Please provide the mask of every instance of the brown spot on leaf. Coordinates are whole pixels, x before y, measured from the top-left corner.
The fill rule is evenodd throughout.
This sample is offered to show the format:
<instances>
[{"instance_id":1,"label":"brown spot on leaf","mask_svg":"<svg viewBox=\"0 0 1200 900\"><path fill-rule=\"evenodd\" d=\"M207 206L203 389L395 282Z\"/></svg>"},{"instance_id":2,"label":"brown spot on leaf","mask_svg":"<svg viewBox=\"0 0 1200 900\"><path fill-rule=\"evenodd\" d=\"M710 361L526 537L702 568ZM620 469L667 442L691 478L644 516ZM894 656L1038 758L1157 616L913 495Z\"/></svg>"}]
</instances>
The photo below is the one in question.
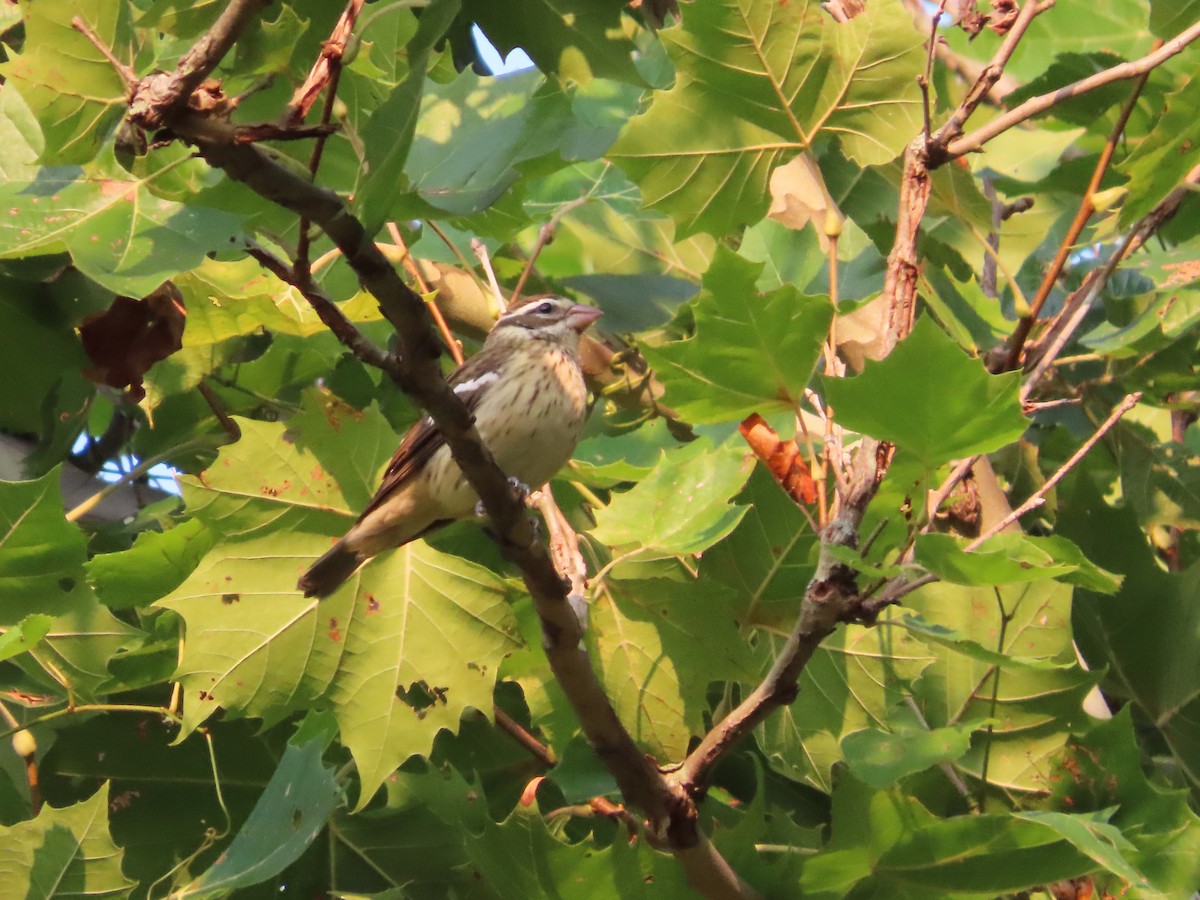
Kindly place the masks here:
<instances>
[{"instance_id":1,"label":"brown spot on leaf","mask_svg":"<svg viewBox=\"0 0 1200 900\"><path fill-rule=\"evenodd\" d=\"M228 605L239 602L240 600L240 594L235 592L230 592L228 593L223 593L221 599L223 604Z\"/></svg>"},{"instance_id":2,"label":"brown spot on leaf","mask_svg":"<svg viewBox=\"0 0 1200 900\"><path fill-rule=\"evenodd\" d=\"M329 628L329 636L332 641L340 643L343 636L339 626L339 620L335 617L331 617Z\"/></svg>"}]
</instances>

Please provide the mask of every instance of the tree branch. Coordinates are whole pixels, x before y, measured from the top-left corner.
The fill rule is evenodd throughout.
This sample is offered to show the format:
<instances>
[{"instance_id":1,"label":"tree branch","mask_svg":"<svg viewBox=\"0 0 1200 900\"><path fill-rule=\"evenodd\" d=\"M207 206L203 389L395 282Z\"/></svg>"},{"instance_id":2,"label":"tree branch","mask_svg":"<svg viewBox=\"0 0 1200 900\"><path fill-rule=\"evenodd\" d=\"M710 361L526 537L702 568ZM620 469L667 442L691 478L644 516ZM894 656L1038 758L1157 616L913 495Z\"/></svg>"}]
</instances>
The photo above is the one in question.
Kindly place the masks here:
<instances>
[{"instance_id":1,"label":"tree branch","mask_svg":"<svg viewBox=\"0 0 1200 900\"><path fill-rule=\"evenodd\" d=\"M216 67L248 26L262 9L269 5L272 0L231 0L213 24L182 57L172 73L156 73L140 80L132 87L128 116L131 122L144 129L154 131L187 103L192 94Z\"/></svg>"},{"instance_id":2,"label":"tree branch","mask_svg":"<svg viewBox=\"0 0 1200 900\"><path fill-rule=\"evenodd\" d=\"M981 150L985 143L1012 127L1066 100L1114 82L1137 77L1150 71L1181 51L1200 36L1200 20L1155 51L1137 60L1117 65L1052 92L1031 98L1009 111L998 116L972 133L947 142L946 152L950 158Z\"/></svg>"},{"instance_id":3,"label":"tree branch","mask_svg":"<svg viewBox=\"0 0 1200 900\"><path fill-rule=\"evenodd\" d=\"M627 799L647 814L652 832L669 847L694 847L699 839L694 806L688 797L668 783L637 746L612 708L581 644L581 626L566 600L566 591L521 502L481 440L468 411L446 383L437 364L439 349L425 303L400 277L338 195L282 168L254 144L236 144L231 125L186 106L190 90L216 65L260 7L263 0L232 0L208 34L203 36L172 75L151 75L134 87L130 119L142 128L164 126L196 148L205 160L265 198L313 222L332 240L397 332L399 355L394 371L398 385L426 410L442 433L458 465L486 508L503 554L520 568L541 620L545 649L553 672L580 718L583 730Z\"/></svg>"},{"instance_id":4,"label":"tree branch","mask_svg":"<svg viewBox=\"0 0 1200 900\"><path fill-rule=\"evenodd\" d=\"M1135 392L1128 395L1117 405L1109 416L1085 442L1060 466L1058 470L1023 503L978 537L965 546L964 552L970 552L981 546L985 541L999 533L1026 514L1044 503L1044 498L1090 451L1099 440L1130 410L1139 402L1142 396L1142 392Z\"/></svg>"},{"instance_id":5,"label":"tree branch","mask_svg":"<svg viewBox=\"0 0 1200 900\"><path fill-rule=\"evenodd\" d=\"M1011 340L1008 354L1003 370L1012 370L1018 366L1024 344L1044 305L1060 275L1079 236L1095 211L1092 199L1103 179L1124 129L1149 76L1148 70L1140 75L1124 105L1105 143L1074 218L1062 240L1051 264L1045 273L1036 293L1030 304L1030 312L1021 318ZM1155 45L1156 49L1163 44L1160 39Z\"/></svg>"}]
</instances>

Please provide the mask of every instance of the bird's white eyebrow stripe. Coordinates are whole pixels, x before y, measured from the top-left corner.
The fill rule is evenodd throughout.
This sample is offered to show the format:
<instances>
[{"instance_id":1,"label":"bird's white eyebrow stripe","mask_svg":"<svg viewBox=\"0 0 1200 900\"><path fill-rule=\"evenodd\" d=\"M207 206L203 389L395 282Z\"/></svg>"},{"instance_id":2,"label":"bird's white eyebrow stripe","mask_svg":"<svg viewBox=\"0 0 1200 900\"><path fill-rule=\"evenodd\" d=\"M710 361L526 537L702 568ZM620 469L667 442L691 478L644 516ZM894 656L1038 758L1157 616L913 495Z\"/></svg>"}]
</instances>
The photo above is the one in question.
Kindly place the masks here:
<instances>
[{"instance_id":1,"label":"bird's white eyebrow stripe","mask_svg":"<svg viewBox=\"0 0 1200 900\"><path fill-rule=\"evenodd\" d=\"M494 371L490 371L457 385L453 389L454 393L460 396L469 393L495 381L499 378L499 373Z\"/></svg>"}]
</instances>

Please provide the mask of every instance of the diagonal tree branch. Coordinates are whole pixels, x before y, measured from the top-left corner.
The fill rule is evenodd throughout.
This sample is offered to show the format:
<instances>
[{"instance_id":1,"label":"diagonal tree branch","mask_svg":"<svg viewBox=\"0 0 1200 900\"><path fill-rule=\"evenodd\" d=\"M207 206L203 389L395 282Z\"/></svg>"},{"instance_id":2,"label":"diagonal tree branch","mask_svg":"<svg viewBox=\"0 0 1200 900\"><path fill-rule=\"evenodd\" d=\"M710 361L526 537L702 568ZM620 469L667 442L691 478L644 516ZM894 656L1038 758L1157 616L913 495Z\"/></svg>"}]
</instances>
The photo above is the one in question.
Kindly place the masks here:
<instances>
[{"instance_id":1,"label":"diagonal tree branch","mask_svg":"<svg viewBox=\"0 0 1200 900\"><path fill-rule=\"evenodd\" d=\"M1155 51L1135 61L1122 63L1049 93L1031 98L1007 112L1000 115L970 134L949 140L945 152L952 158L980 150L986 142L1018 124L1064 101L1120 80L1135 78L1149 72L1180 52L1200 36L1200 20Z\"/></svg>"},{"instance_id":2,"label":"diagonal tree branch","mask_svg":"<svg viewBox=\"0 0 1200 900\"><path fill-rule=\"evenodd\" d=\"M263 0L232 0L212 28L196 44L172 74L156 74L141 80L132 91L130 121L143 128L164 127L196 148L207 162L264 197L316 224L332 240L397 332L399 351L394 373L399 386L425 409L442 432L457 464L484 503L505 556L520 568L541 620L546 653L553 671L578 714L585 734L616 780L627 800L642 809L649 818L652 836L678 851L697 846L696 812L688 797L668 783L637 747L610 704L582 646L580 624L566 600L564 586L519 499L480 438L469 412L447 385L437 364L439 349L424 301L406 285L338 195L288 171L253 144L237 144L231 124L187 106L190 93L217 64L263 5ZM311 295L311 284L296 286Z\"/></svg>"}]
</instances>

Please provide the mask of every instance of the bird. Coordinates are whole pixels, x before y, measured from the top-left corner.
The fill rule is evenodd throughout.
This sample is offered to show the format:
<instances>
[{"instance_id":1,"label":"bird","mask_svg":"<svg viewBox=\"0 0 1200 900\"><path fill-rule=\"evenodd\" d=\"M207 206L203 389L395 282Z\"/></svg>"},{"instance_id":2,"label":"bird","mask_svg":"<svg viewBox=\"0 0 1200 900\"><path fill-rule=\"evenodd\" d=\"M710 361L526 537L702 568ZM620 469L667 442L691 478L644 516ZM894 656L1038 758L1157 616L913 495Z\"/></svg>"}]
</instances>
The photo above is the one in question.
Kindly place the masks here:
<instances>
[{"instance_id":1,"label":"bird","mask_svg":"<svg viewBox=\"0 0 1200 900\"><path fill-rule=\"evenodd\" d=\"M479 434L501 469L517 483L536 487L550 480L569 459L579 441L588 413L588 393L580 363L579 345L582 334L602 314L600 310L556 295L535 296L501 316L488 334L481 350L456 369L446 381L474 417ZM474 515L479 499L450 455L449 447L428 415L409 428L384 473L380 487L352 527L302 574L297 585L306 597L327 597L372 556L418 539L451 522Z\"/></svg>"}]
</instances>

